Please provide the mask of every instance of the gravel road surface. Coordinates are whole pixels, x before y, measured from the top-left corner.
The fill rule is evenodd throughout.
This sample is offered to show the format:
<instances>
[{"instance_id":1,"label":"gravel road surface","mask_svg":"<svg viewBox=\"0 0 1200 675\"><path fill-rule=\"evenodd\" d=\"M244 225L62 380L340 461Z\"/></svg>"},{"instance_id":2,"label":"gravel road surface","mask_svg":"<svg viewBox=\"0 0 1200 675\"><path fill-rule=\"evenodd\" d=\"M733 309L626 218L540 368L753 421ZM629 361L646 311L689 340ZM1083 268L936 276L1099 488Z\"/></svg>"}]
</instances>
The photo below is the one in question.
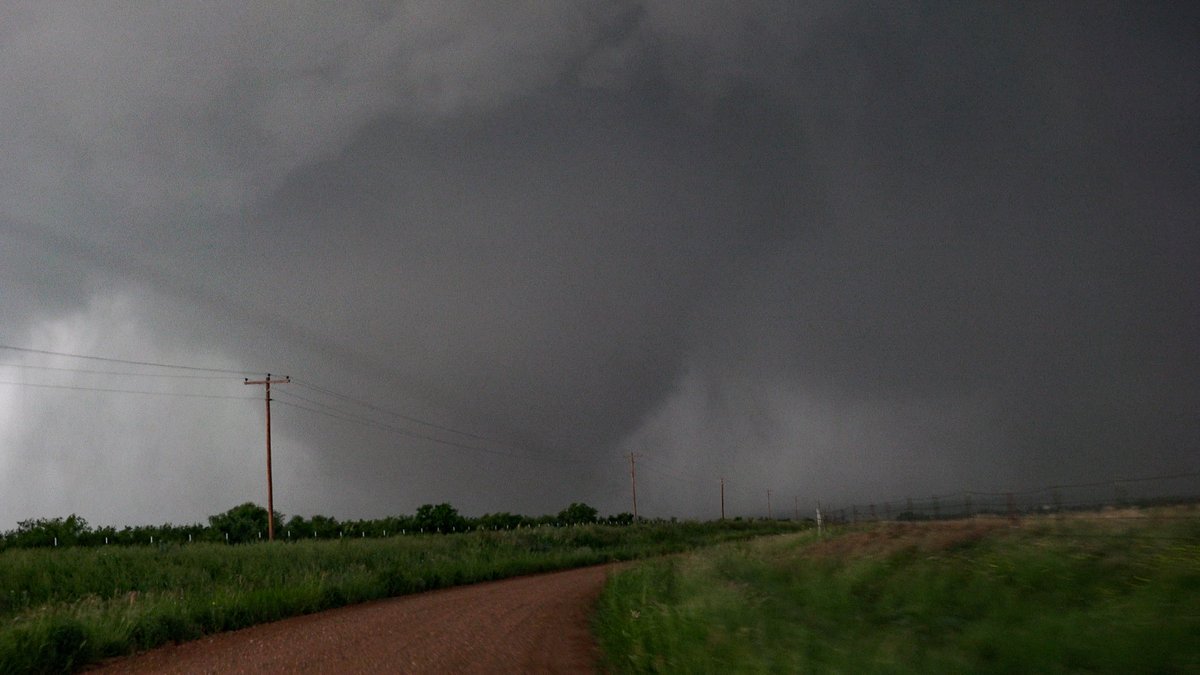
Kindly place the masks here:
<instances>
[{"instance_id":1,"label":"gravel road surface","mask_svg":"<svg viewBox=\"0 0 1200 675\"><path fill-rule=\"evenodd\" d=\"M160 648L129 658L110 662L93 672L113 673L595 673L598 652L589 630L589 614L613 565L603 565L459 587L350 606L211 636L192 642Z\"/></svg>"}]
</instances>

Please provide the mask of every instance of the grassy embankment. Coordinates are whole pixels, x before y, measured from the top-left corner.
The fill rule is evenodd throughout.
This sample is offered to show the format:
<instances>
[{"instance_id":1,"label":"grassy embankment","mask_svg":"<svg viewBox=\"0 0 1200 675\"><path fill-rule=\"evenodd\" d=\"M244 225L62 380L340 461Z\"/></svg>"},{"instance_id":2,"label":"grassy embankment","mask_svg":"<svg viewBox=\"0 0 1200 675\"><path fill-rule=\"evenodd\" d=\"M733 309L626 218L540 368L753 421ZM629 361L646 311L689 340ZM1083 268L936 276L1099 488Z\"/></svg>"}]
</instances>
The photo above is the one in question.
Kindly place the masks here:
<instances>
[{"instance_id":1,"label":"grassy embankment","mask_svg":"<svg viewBox=\"0 0 1200 675\"><path fill-rule=\"evenodd\" d=\"M594 625L611 669L618 672L726 673L731 672L925 673L930 672L1200 672L1200 512L1195 507L1028 519L1016 527L1003 519L861 527L819 541L812 532L719 546L675 557L645 562L612 578L602 598Z\"/></svg>"},{"instance_id":2,"label":"grassy embankment","mask_svg":"<svg viewBox=\"0 0 1200 675\"><path fill-rule=\"evenodd\" d=\"M98 660L176 641L352 603L453 585L679 551L705 545L795 529L786 523L664 524L625 527L591 526L458 534L231 546L218 544L15 550L0 552L0 673L69 671Z\"/></svg>"}]
</instances>

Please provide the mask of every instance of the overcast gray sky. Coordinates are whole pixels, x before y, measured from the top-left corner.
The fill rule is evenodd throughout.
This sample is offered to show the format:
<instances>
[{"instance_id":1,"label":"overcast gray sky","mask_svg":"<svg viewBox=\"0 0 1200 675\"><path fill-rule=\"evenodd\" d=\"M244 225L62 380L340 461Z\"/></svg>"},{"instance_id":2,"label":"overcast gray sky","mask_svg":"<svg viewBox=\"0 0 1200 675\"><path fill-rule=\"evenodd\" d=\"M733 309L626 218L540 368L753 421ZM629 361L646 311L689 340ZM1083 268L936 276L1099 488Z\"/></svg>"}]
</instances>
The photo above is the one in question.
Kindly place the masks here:
<instances>
[{"instance_id":1,"label":"overcast gray sky","mask_svg":"<svg viewBox=\"0 0 1200 675\"><path fill-rule=\"evenodd\" d=\"M169 370L0 348L0 530L21 519L78 513L99 524L193 522L247 500L265 503L262 388L243 386L242 375L291 375L297 383L277 386L273 411L276 508L287 514L377 517L447 500L465 512L549 513L583 500L608 513L630 510L627 452L639 452L639 509L648 516L716 517L719 477L725 476L730 515L763 513L766 490L810 506L969 490L996 490L1200 470L1200 26L1195 3L732 2L636 0L626 2L4 3L0 24L0 345L232 371Z\"/></svg>"}]
</instances>

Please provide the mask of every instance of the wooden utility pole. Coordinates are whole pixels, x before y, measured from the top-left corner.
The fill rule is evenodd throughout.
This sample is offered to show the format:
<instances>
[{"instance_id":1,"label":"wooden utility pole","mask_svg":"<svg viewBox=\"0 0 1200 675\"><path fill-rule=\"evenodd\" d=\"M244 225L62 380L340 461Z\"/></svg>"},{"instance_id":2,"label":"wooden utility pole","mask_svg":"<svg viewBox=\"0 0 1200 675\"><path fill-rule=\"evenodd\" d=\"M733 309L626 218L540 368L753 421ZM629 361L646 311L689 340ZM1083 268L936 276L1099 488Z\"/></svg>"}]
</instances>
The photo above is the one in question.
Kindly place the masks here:
<instances>
[{"instance_id":1,"label":"wooden utility pole","mask_svg":"<svg viewBox=\"0 0 1200 675\"><path fill-rule=\"evenodd\" d=\"M725 483L723 476L720 479L720 495L721 517L722 522L725 518L725 493L724 489Z\"/></svg>"},{"instance_id":2,"label":"wooden utility pole","mask_svg":"<svg viewBox=\"0 0 1200 675\"><path fill-rule=\"evenodd\" d=\"M767 492L768 520L773 519L772 513L771 502L771 498L772 490L768 488Z\"/></svg>"},{"instance_id":3,"label":"wooden utility pole","mask_svg":"<svg viewBox=\"0 0 1200 675\"><path fill-rule=\"evenodd\" d=\"M795 521L799 523L800 517L799 504L798 499L798 495L794 497L794 505Z\"/></svg>"},{"instance_id":4,"label":"wooden utility pole","mask_svg":"<svg viewBox=\"0 0 1200 675\"><path fill-rule=\"evenodd\" d=\"M265 379L252 381L245 377L244 385L263 385L265 394L266 424L266 452L268 519L268 540L273 542L274 534L273 484L272 471L271 434L271 405L270 388L272 384L283 384L290 383L290 376L286 376L282 379L272 379L269 372Z\"/></svg>"},{"instance_id":5,"label":"wooden utility pole","mask_svg":"<svg viewBox=\"0 0 1200 675\"><path fill-rule=\"evenodd\" d=\"M631 463L632 496L633 512L633 517L635 523L638 519L636 485L636 454L631 452L628 456Z\"/></svg>"}]
</instances>

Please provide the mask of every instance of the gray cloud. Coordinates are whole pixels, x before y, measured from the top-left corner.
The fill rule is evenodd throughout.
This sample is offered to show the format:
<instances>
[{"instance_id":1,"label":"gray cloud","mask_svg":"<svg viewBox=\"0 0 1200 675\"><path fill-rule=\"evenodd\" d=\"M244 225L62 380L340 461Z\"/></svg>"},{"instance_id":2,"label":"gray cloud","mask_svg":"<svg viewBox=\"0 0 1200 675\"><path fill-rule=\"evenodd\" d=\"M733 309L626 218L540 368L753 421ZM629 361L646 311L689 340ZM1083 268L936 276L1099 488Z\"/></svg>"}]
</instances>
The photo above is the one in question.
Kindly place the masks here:
<instances>
[{"instance_id":1,"label":"gray cloud","mask_svg":"<svg viewBox=\"0 0 1200 675\"><path fill-rule=\"evenodd\" d=\"M537 460L463 450L289 408L280 393L281 510L353 516L409 511L422 502L448 500L468 510L550 511L583 497L610 511L626 508L622 452L644 452L651 486L639 492L651 513L712 516L716 507L704 491L723 473L748 513L768 486L811 502L1194 469L1197 354L1195 50L1190 9L1112 4L981 8L921 3L883 6L628 2L491 6L427 3L268 7L16 6L0 22L0 210L3 343L128 358L276 370L492 440L490 447ZM7 491L0 520L72 510L116 521L192 520L258 494L261 413L253 403L105 396L5 385L5 481L19 474L27 492ZM458 442L460 438L358 409L367 415ZM128 478L138 466L160 477L153 488ZM248 395L237 381L202 390Z\"/></svg>"}]
</instances>

